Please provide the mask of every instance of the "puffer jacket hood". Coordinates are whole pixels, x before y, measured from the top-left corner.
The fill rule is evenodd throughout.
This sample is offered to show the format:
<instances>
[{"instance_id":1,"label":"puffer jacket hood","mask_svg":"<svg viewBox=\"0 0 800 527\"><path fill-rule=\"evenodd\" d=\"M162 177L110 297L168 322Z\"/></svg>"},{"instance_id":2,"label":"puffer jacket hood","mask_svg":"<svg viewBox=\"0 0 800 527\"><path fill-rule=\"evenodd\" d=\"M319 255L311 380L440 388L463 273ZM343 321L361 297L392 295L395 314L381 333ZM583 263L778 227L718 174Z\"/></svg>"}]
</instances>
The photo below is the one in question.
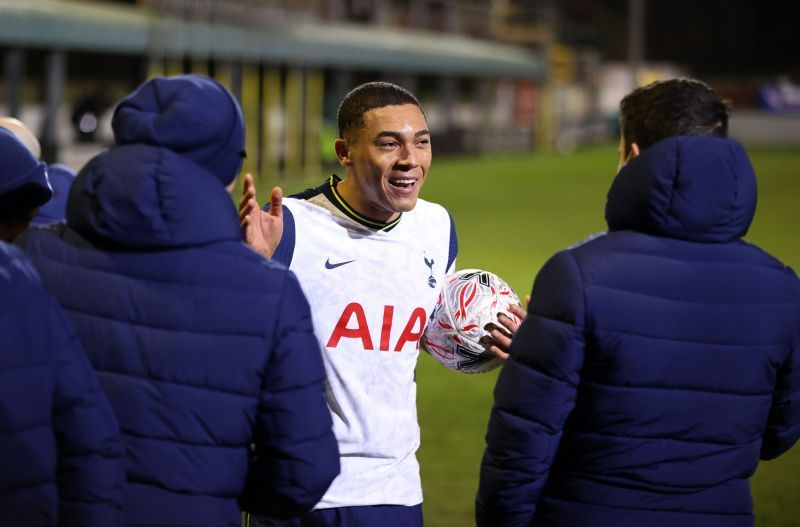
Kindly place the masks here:
<instances>
[{"instance_id":1,"label":"puffer jacket hood","mask_svg":"<svg viewBox=\"0 0 800 527\"><path fill-rule=\"evenodd\" d=\"M241 109L235 97L217 81L198 75L180 75L166 78L160 77L149 79L119 103L112 118L112 126L116 145L143 144L167 148L190 161L202 166L217 177L225 185L231 184L241 169L245 142L245 126Z\"/></svg>"},{"instance_id":2,"label":"puffer jacket hood","mask_svg":"<svg viewBox=\"0 0 800 527\"><path fill-rule=\"evenodd\" d=\"M676 136L659 142L644 151L620 170L609 191L606 207L606 220L610 231L632 230L689 241L722 243L740 239L746 234L755 212L757 194L755 174L744 148L735 141L718 137Z\"/></svg>"},{"instance_id":3,"label":"puffer jacket hood","mask_svg":"<svg viewBox=\"0 0 800 527\"><path fill-rule=\"evenodd\" d=\"M0 166L0 221L16 219L45 204L52 197L52 189L49 182L46 165L36 158L12 131L0 126L0 158L2 162Z\"/></svg>"},{"instance_id":4,"label":"puffer jacket hood","mask_svg":"<svg viewBox=\"0 0 800 527\"><path fill-rule=\"evenodd\" d=\"M71 189L67 212L67 223L87 238L128 248L149 249L186 247L221 241L242 239L239 223L231 198L219 180L203 168L165 148L139 144L116 147L92 159L79 174Z\"/></svg>"}]
</instances>

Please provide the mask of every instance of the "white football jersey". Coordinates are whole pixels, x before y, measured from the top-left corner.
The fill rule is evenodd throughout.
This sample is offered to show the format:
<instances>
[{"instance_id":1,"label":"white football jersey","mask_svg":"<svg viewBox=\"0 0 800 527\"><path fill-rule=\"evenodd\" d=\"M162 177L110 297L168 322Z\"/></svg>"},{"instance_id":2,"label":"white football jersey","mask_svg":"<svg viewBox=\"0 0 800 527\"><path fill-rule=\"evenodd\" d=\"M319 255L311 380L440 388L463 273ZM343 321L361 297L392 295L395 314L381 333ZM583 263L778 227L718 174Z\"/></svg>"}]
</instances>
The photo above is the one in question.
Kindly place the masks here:
<instances>
[{"instance_id":1,"label":"white football jersey","mask_svg":"<svg viewBox=\"0 0 800 527\"><path fill-rule=\"evenodd\" d=\"M457 242L451 217L443 207L420 199L414 209L387 225L361 217L344 202L335 187L339 178L332 177L322 186L285 199L284 236L274 258L287 264L297 276L310 304L315 332L322 346L327 374L327 394L341 457L341 472L316 508L379 505L417 505L423 501L416 453L420 439L416 410L415 368L419 352L419 341L440 292L446 274L455 268Z\"/></svg>"}]
</instances>

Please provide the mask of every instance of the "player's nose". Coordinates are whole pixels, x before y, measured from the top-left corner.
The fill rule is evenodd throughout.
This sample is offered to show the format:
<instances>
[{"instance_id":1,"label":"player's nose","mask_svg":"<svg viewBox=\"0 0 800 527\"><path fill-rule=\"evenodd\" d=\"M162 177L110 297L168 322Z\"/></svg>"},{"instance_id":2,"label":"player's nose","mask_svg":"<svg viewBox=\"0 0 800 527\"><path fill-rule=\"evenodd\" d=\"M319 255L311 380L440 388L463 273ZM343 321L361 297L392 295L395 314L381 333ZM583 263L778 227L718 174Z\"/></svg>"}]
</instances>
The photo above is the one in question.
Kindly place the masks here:
<instances>
[{"instance_id":1,"label":"player's nose","mask_svg":"<svg viewBox=\"0 0 800 527\"><path fill-rule=\"evenodd\" d=\"M410 170L419 167L420 163L416 153L413 148L408 146L404 146L400 152L400 156L398 160L398 167L406 170Z\"/></svg>"}]
</instances>

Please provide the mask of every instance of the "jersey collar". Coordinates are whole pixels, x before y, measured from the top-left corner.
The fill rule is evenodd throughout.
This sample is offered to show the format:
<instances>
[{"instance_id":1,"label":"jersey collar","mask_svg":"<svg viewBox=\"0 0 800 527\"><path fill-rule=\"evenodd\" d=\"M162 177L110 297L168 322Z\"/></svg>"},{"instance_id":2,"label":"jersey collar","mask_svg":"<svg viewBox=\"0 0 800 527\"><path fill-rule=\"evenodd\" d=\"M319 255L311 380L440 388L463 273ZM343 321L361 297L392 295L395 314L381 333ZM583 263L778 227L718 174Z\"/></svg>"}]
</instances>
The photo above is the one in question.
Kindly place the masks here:
<instances>
[{"instance_id":1,"label":"jersey collar","mask_svg":"<svg viewBox=\"0 0 800 527\"><path fill-rule=\"evenodd\" d=\"M389 222L382 222L365 217L357 212L346 202L337 189L337 185L342 180L334 173L322 187L322 192L333 205L347 217L360 224L371 229L388 232L394 228L400 221L402 217L402 213L399 214L397 218Z\"/></svg>"}]
</instances>

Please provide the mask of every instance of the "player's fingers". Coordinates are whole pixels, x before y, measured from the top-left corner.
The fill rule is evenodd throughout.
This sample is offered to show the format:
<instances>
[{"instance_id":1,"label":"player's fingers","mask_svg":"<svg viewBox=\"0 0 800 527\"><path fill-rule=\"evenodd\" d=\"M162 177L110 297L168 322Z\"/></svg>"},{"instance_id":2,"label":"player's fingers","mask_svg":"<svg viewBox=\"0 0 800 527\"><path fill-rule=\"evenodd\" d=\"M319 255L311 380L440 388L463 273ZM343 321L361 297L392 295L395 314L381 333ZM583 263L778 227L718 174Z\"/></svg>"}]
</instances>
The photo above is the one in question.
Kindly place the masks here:
<instances>
[{"instance_id":1,"label":"player's fingers","mask_svg":"<svg viewBox=\"0 0 800 527\"><path fill-rule=\"evenodd\" d=\"M524 320L525 319L527 315L527 311L519 305L514 305L510 306L510 308L511 313L520 319L520 320Z\"/></svg>"},{"instance_id":2,"label":"player's fingers","mask_svg":"<svg viewBox=\"0 0 800 527\"><path fill-rule=\"evenodd\" d=\"M256 206L258 206L254 189L250 188L251 189L243 191L242 197L239 203L239 210L241 211L242 208L251 201L251 200L255 202Z\"/></svg>"},{"instance_id":3,"label":"player's fingers","mask_svg":"<svg viewBox=\"0 0 800 527\"><path fill-rule=\"evenodd\" d=\"M519 325L516 320L509 317L502 313L498 315L498 320L508 331L512 336L517 332Z\"/></svg>"},{"instance_id":4,"label":"player's fingers","mask_svg":"<svg viewBox=\"0 0 800 527\"><path fill-rule=\"evenodd\" d=\"M240 200L238 207L240 213L240 215L242 211L253 197L247 193L243 193L243 194Z\"/></svg>"},{"instance_id":5,"label":"player's fingers","mask_svg":"<svg viewBox=\"0 0 800 527\"><path fill-rule=\"evenodd\" d=\"M246 173L245 175L243 187L243 193L246 193L252 190L256 190L254 188L254 182L253 177L251 173Z\"/></svg>"},{"instance_id":6,"label":"player's fingers","mask_svg":"<svg viewBox=\"0 0 800 527\"><path fill-rule=\"evenodd\" d=\"M504 361L508 359L510 353L506 353L496 346L491 346L487 351L493 355Z\"/></svg>"},{"instance_id":7,"label":"player's fingers","mask_svg":"<svg viewBox=\"0 0 800 527\"><path fill-rule=\"evenodd\" d=\"M509 348L502 349L498 346L496 341L491 337L486 335L479 339L479 344L481 344L485 350L487 352L503 360L507 359L508 355L506 350Z\"/></svg>"},{"instance_id":8,"label":"player's fingers","mask_svg":"<svg viewBox=\"0 0 800 527\"><path fill-rule=\"evenodd\" d=\"M524 299L526 310L529 304L531 299L531 295L529 294L527 294Z\"/></svg>"},{"instance_id":9,"label":"player's fingers","mask_svg":"<svg viewBox=\"0 0 800 527\"><path fill-rule=\"evenodd\" d=\"M278 218L282 218L282 189L279 187L274 187L271 192L270 199L270 204L269 215Z\"/></svg>"},{"instance_id":10,"label":"player's fingers","mask_svg":"<svg viewBox=\"0 0 800 527\"><path fill-rule=\"evenodd\" d=\"M248 211L249 215L257 215L257 213L261 211L261 208L259 204L254 197L253 199L249 200L248 205Z\"/></svg>"},{"instance_id":11,"label":"player's fingers","mask_svg":"<svg viewBox=\"0 0 800 527\"><path fill-rule=\"evenodd\" d=\"M506 350L510 348L512 338L500 330L493 330L490 334L496 345Z\"/></svg>"},{"instance_id":12,"label":"player's fingers","mask_svg":"<svg viewBox=\"0 0 800 527\"><path fill-rule=\"evenodd\" d=\"M241 202L239 203L238 212L240 219L244 218L244 217L248 216L250 211L248 206L249 200L243 197Z\"/></svg>"},{"instance_id":13,"label":"player's fingers","mask_svg":"<svg viewBox=\"0 0 800 527\"><path fill-rule=\"evenodd\" d=\"M259 210L257 202L253 199L243 202L240 206L239 213L240 221L247 217L252 216L253 212Z\"/></svg>"},{"instance_id":14,"label":"player's fingers","mask_svg":"<svg viewBox=\"0 0 800 527\"><path fill-rule=\"evenodd\" d=\"M491 322L484 325L484 330L490 333L494 331L498 331L504 334L509 338L511 338L513 334L508 331L504 328L492 322Z\"/></svg>"}]
</instances>

